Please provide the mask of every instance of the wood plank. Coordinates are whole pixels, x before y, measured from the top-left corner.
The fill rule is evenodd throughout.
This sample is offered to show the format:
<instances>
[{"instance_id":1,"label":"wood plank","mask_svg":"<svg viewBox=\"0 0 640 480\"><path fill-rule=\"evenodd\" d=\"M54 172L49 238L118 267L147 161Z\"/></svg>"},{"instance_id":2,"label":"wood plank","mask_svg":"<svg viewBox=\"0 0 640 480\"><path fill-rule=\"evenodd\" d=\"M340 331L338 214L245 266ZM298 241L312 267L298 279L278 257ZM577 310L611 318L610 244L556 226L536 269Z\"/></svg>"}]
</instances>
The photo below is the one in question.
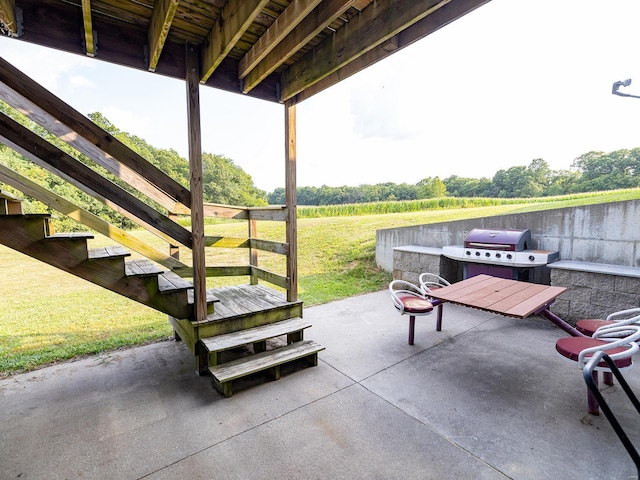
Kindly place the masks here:
<instances>
[{"instance_id":1,"label":"wood plank","mask_svg":"<svg viewBox=\"0 0 640 480\"><path fill-rule=\"evenodd\" d=\"M15 5L15 0L0 0L0 26L2 30L12 37L18 37L18 28L16 20Z\"/></svg>"},{"instance_id":2,"label":"wood plank","mask_svg":"<svg viewBox=\"0 0 640 480\"><path fill-rule=\"evenodd\" d=\"M276 19L239 62L238 69L238 77L242 79L300 23L322 0L293 0L281 14Z\"/></svg>"},{"instance_id":3,"label":"wood plank","mask_svg":"<svg viewBox=\"0 0 640 480\"><path fill-rule=\"evenodd\" d=\"M297 247L297 199L296 195L297 185L297 138L296 103L289 101L284 104L285 114L285 203L287 208L288 216L286 224L286 242L289 246L289 253L287 257L286 268L286 276L290 279L290 284L287 293L287 301L296 301L298 296Z\"/></svg>"},{"instance_id":4,"label":"wood plank","mask_svg":"<svg viewBox=\"0 0 640 480\"><path fill-rule=\"evenodd\" d=\"M251 267L251 270L256 277L278 287L290 290L292 285L291 279L285 276L280 275L276 273L257 267Z\"/></svg>"},{"instance_id":5,"label":"wood plank","mask_svg":"<svg viewBox=\"0 0 640 480\"><path fill-rule=\"evenodd\" d=\"M137 198L117 185L107 180L96 172L73 158L44 139L0 112L0 137L4 143L20 153L25 154L28 158L64 179L70 181L87 193L99 199L106 198L147 224L156 226L156 228L185 246L191 246L191 233L180 225L171 221Z\"/></svg>"},{"instance_id":6,"label":"wood plank","mask_svg":"<svg viewBox=\"0 0 640 480\"><path fill-rule=\"evenodd\" d=\"M509 315L525 318L540 309L541 304L547 305L551 303L561 294L566 291L566 287L556 287L550 286L536 295L510 309L506 313Z\"/></svg>"},{"instance_id":7,"label":"wood plank","mask_svg":"<svg viewBox=\"0 0 640 480\"><path fill-rule=\"evenodd\" d=\"M347 28L338 29L335 33L293 65L282 73L282 100L288 100L323 78L336 71L386 41L403 30L447 4L452 0L378 0L364 9L359 16L351 18Z\"/></svg>"},{"instance_id":8,"label":"wood plank","mask_svg":"<svg viewBox=\"0 0 640 480\"><path fill-rule=\"evenodd\" d=\"M62 232L60 233L55 233L46 237L49 239L60 239L79 240L83 240L94 239L94 235L92 233L84 232Z\"/></svg>"},{"instance_id":9,"label":"wood plank","mask_svg":"<svg viewBox=\"0 0 640 480\"><path fill-rule=\"evenodd\" d=\"M96 52L94 41L94 33L92 25L91 0L81 0L82 7L83 27L84 35L85 51L86 55L90 57L94 57Z\"/></svg>"},{"instance_id":10,"label":"wood plank","mask_svg":"<svg viewBox=\"0 0 640 480\"><path fill-rule=\"evenodd\" d=\"M211 30L207 38L207 42L202 52L202 68L201 83L205 83L222 62L253 22L270 0L229 0L223 9L220 16Z\"/></svg>"},{"instance_id":11,"label":"wood plank","mask_svg":"<svg viewBox=\"0 0 640 480\"><path fill-rule=\"evenodd\" d=\"M89 249L88 256L90 260L98 260L110 258L128 257L130 254L129 252L121 247L115 246L107 246L109 247L104 247Z\"/></svg>"},{"instance_id":12,"label":"wood plank","mask_svg":"<svg viewBox=\"0 0 640 480\"><path fill-rule=\"evenodd\" d=\"M261 341L298 331L311 327L311 323L300 318L294 318L279 322L218 336L200 339L209 352L218 352Z\"/></svg>"},{"instance_id":13,"label":"wood plank","mask_svg":"<svg viewBox=\"0 0 640 480\"><path fill-rule=\"evenodd\" d=\"M321 32L337 18L350 8L355 0L323 0L317 8L289 33L285 39L281 42L252 69L245 75L239 75L243 80L242 88L244 93L248 93L264 79Z\"/></svg>"},{"instance_id":14,"label":"wood plank","mask_svg":"<svg viewBox=\"0 0 640 480\"><path fill-rule=\"evenodd\" d=\"M30 196L86 226L136 252L170 269L187 266L177 260L140 240L122 229L109 223L96 215L81 208L14 171L0 163L0 180L16 188L25 194Z\"/></svg>"},{"instance_id":15,"label":"wood plank","mask_svg":"<svg viewBox=\"0 0 640 480\"><path fill-rule=\"evenodd\" d=\"M139 276L155 276L166 271L166 270L160 268L154 263L147 259L137 259L135 260L131 260L125 261L125 275L130 276L136 275Z\"/></svg>"},{"instance_id":16,"label":"wood plank","mask_svg":"<svg viewBox=\"0 0 640 480\"><path fill-rule=\"evenodd\" d=\"M161 195L146 190L140 181L134 186L156 200L163 195L168 196L190 208L190 195L187 189L114 137L103 130L80 113L41 86L36 82L6 61L0 57L0 82L20 96L69 128L71 132L75 132L80 143L67 140L72 144L95 161L101 160L98 156L86 152L95 152L96 148L90 148L90 144L119 162L157 188L156 192L165 192ZM55 122L50 121L46 123L50 128ZM114 174L114 169L103 165ZM29 105L24 105L30 111Z\"/></svg>"},{"instance_id":17,"label":"wood plank","mask_svg":"<svg viewBox=\"0 0 640 480\"><path fill-rule=\"evenodd\" d=\"M203 190L202 141L199 84L199 64L197 47L192 44L187 44L185 58L187 97L188 144L191 199L191 240L193 276L194 310L194 319L198 321L207 319L206 282L206 261L204 235Z\"/></svg>"},{"instance_id":18,"label":"wood plank","mask_svg":"<svg viewBox=\"0 0 640 480\"><path fill-rule=\"evenodd\" d=\"M318 81L295 96L296 102L301 102L378 62L389 56L395 51L406 47L436 31L488 2L490 0L457 0L448 4L400 32L395 37L384 42L348 63L342 66L337 70ZM394 45L394 49L390 49L390 45Z\"/></svg>"},{"instance_id":19,"label":"wood plank","mask_svg":"<svg viewBox=\"0 0 640 480\"><path fill-rule=\"evenodd\" d=\"M148 31L149 55L149 71L155 72L157 65L173 20L180 0L155 0L152 16Z\"/></svg>"},{"instance_id":20,"label":"wood plank","mask_svg":"<svg viewBox=\"0 0 640 480\"><path fill-rule=\"evenodd\" d=\"M178 290L187 290L185 289L193 288L193 284L184 280L180 277L172 272L164 272L158 276L158 286L160 291L163 292Z\"/></svg>"},{"instance_id":21,"label":"wood plank","mask_svg":"<svg viewBox=\"0 0 640 480\"><path fill-rule=\"evenodd\" d=\"M211 374L221 383L226 382L279 365L311 355L316 354L325 348L313 341L307 340L289 345L273 350L264 352L221 364L210 368Z\"/></svg>"}]
</instances>

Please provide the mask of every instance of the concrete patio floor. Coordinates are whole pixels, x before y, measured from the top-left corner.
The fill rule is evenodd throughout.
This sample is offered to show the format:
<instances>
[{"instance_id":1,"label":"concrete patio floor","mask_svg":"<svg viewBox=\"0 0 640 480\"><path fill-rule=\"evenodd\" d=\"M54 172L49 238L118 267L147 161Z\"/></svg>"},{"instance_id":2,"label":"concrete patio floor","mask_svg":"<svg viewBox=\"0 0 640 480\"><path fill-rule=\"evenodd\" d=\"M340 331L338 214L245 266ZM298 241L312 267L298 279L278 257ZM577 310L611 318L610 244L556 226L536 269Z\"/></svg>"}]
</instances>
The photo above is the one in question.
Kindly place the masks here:
<instances>
[{"instance_id":1,"label":"concrete patio floor","mask_svg":"<svg viewBox=\"0 0 640 480\"><path fill-rule=\"evenodd\" d=\"M566 334L539 317L517 320L446 304L442 332L435 332L435 316L417 318L416 344L410 347L406 342L408 319L395 313L386 290L305 309L305 317L314 323L305 336L327 347L319 356L319 367L290 369L275 383L259 378L234 384L234 396L226 399L213 389L210 377L196 377L192 356L180 342L164 342L59 365L0 381L0 479L8 479L470 479L636 479L636 469L605 417L586 414L586 388L579 369L555 352L555 341ZM636 445L640 445L640 420L618 385L602 389ZM634 368L625 375L635 392L640 392L640 373Z\"/></svg>"}]
</instances>

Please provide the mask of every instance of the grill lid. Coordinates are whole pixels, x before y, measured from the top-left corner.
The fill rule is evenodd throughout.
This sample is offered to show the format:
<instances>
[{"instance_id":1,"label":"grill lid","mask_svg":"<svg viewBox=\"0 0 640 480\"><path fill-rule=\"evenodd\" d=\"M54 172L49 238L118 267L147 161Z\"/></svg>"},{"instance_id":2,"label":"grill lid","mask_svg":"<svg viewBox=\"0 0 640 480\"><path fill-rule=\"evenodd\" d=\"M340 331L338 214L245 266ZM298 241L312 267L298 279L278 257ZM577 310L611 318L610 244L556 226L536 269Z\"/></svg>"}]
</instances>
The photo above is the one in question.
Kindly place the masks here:
<instances>
[{"instance_id":1,"label":"grill lid","mask_svg":"<svg viewBox=\"0 0 640 480\"><path fill-rule=\"evenodd\" d=\"M503 230L497 229L493 230L487 229L472 229L465 239L464 247L469 248L477 248L489 250L518 251L528 250L531 245L531 232L529 229L517 230Z\"/></svg>"}]
</instances>

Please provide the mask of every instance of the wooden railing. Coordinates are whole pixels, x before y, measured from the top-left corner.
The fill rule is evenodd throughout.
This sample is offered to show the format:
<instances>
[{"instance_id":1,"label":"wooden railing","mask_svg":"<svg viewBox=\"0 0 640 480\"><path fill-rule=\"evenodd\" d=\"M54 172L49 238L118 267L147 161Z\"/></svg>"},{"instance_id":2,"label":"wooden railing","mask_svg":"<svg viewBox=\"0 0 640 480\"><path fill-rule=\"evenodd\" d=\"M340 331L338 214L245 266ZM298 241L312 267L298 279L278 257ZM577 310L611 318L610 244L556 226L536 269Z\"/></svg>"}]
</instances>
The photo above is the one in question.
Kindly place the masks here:
<instances>
[{"instance_id":1,"label":"wooden railing","mask_svg":"<svg viewBox=\"0 0 640 480\"><path fill-rule=\"evenodd\" d=\"M180 215L190 215L191 193L146 160L22 73L0 58L0 98L109 172L153 202L143 201L6 115L0 113L0 141L40 166L102 202L120 214L156 235L168 244L168 252L162 252L57 195L5 166L0 164L0 180L134 251L163 265L184 277L196 278L192 268L178 260L179 247L192 247L192 233L176 221ZM262 280L287 290L287 298L294 301L297 289L292 283L291 276L274 273L258 267L258 250L287 256L287 266L296 263L290 259L291 251L289 243L258 239L256 221L284 221L289 232L290 214L285 206L257 207L240 207L212 204L203 204L204 216L242 220L249 223L247 237L204 237L207 248L248 248L248 264L244 266L205 266L205 277L249 275L252 285ZM165 214L152 207L150 202L167 210Z\"/></svg>"}]
</instances>

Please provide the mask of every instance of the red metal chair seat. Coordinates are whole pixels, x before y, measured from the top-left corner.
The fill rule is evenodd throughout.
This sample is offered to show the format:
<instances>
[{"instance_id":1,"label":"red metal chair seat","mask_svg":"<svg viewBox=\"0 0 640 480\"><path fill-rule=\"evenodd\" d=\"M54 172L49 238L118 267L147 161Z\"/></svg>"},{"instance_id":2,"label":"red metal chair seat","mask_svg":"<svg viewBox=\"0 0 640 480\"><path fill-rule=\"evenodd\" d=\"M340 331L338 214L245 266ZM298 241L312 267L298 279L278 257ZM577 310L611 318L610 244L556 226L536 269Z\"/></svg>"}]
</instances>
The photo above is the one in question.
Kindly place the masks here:
<instances>
[{"instance_id":1,"label":"red metal chair seat","mask_svg":"<svg viewBox=\"0 0 640 480\"><path fill-rule=\"evenodd\" d=\"M563 356L572 360L577 361L581 352L585 349L600 346L605 346L609 344L608 342L592 338L580 337L569 337L559 339L556 344L556 350ZM631 366L632 362L632 358L630 356L615 360L615 363L618 368L627 368ZM607 350L607 354L621 353L627 350L625 347L619 347ZM604 361L596 365L599 367L608 368ZM592 357L589 354L587 358Z\"/></svg>"},{"instance_id":2,"label":"red metal chair seat","mask_svg":"<svg viewBox=\"0 0 640 480\"><path fill-rule=\"evenodd\" d=\"M594 333L594 337L571 337L559 339L556 343L556 350L567 359L577 362L580 368L584 369L590 358L598 352L606 352L619 370L630 368L632 364L632 356L640 350L637 343L640 338L640 325L636 324L625 325L615 324L599 329ZM588 412L595 415L599 415L599 406L591 390L587 388L587 398ZM599 362L592 370L593 383L597 386L598 382L598 372L602 371L606 374L611 374L611 370L606 362Z\"/></svg>"},{"instance_id":3,"label":"red metal chair seat","mask_svg":"<svg viewBox=\"0 0 640 480\"><path fill-rule=\"evenodd\" d=\"M612 325L616 322L607 320L597 319L581 319L576 322L576 329L581 333L590 337L595 333L597 329L603 326L608 325Z\"/></svg>"},{"instance_id":4,"label":"red metal chair seat","mask_svg":"<svg viewBox=\"0 0 640 480\"><path fill-rule=\"evenodd\" d=\"M431 302L425 299L412 296L404 295L406 296L400 296L398 297L404 306L404 311L410 313L421 314L425 314L429 313L433 310L433 306Z\"/></svg>"},{"instance_id":5,"label":"red metal chair seat","mask_svg":"<svg viewBox=\"0 0 640 480\"><path fill-rule=\"evenodd\" d=\"M415 323L415 317L430 314L434 307L432 302L427 298L425 290L418 286L403 280L394 280L389 285L389 291L395 308L399 311L401 315L405 314L409 315L409 332L408 341L409 345L414 345Z\"/></svg>"},{"instance_id":6,"label":"red metal chair seat","mask_svg":"<svg viewBox=\"0 0 640 480\"><path fill-rule=\"evenodd\" d=\"M633 308L615 312L607 316L606 319L582 319L577 321L576 325L576 329L585 335L593 336L598 329L599 328L611 325L623 325L636 323L640 324L640 308Z\"/></svg>"}]
</instances>

